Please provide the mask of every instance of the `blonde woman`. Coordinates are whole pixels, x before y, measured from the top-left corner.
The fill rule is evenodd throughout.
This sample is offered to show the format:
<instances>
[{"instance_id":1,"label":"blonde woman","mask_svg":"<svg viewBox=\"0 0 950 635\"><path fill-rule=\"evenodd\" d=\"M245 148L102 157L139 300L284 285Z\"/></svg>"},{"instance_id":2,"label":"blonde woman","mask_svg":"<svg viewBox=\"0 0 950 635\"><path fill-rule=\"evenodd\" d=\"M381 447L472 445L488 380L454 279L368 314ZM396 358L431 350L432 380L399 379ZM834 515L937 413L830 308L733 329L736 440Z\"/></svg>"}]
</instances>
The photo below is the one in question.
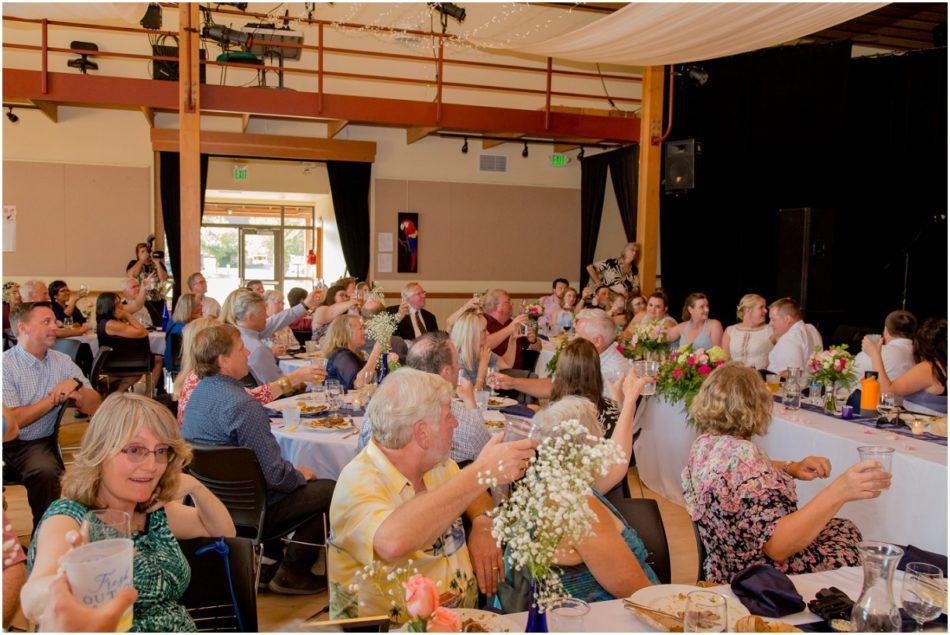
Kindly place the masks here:
<instances>
[{"instance_id":1,"label":"blonde woman","mask_svg":"<svg viewBox=\"0 0 950 635\"><path fill-rule=\"evenodd\" d=\"M62 497L51 504L38 524L28 554L29 579L22 592L23 611L29 620L43 624L50 586L64 574L58 572L60 558L81 540L78 533L84 516L89 510L112 509L130 514L134 540L133 585L138 595L134 606L132 632L160 631L173 632L195 631L195 624L178 600L188 586L191 571L177 541L204 536L234 536L236 531L227 508L206 488L182 469L190 462L191 452L169 411L159 403L134 393L115 393L108 397L92 418L75 459L63 475ZM193 508L180 502L187 495L194 503Z\"/></svg>"},{"instance_id":2,"label":"blonde woman","mask_svg":"<svg viewBox=\"0 0 950 635\"><path fill-rule=\"evenodd\" d=\"M209 327L219 323L214 317L203 317L192 321L183 330L181 369L174 383L173 397L177 402L177 420L180 428L186 408L192 392L200 380L195 371L194 342L198 333ZM249 394L263 405L283 396L291 394L308 382L320 382L326 377L326 370L315 366L305 366L268 384L246 389Z\"/></svg>"},{"instance_id":3,"label":"blonde woman","mask_svg":"<svg viewBox=\"0 0 950 635\"><path fill-rule=\"evenodd\" d=\"M366 343L361 317L350 315L340 315L333 320L323 340L322 351L327 359L327 380L338 380L344 389L362 388L366 381L368 371L375 371L383 352L381 344L376 342L364 363L359 351Z\"/></svg>"},{"instance_id":4,"label":"blonde woman","mask_svg":"<svg viewBox=\"0 0 950 635\"><path fill-rule=\"evenodd\" d=\"M640 287L637 264L641 251L639 243L632 242L625 245L619 258L611 258L588 265L586 269L592 280L592 286L604 285L614 292L624 294L632 292L639 294Z\"/></svg>"},{"instance_id":5,"label":"blonde woman","mask_svg":"<svg viewBox=\"0 0 950 635\"><path fill-rule=\"evenodd\" d=\"M891 477L877 461L861 461L844 470L811 500L799 510L794 480L829 479L833 469L827 458L812 456L796 461L773 460L751 440L766 434L772 417L773 399L756 371L734 362L719 367L706 379L689 409L700 434L692 444L686 468L681 473L687 511L696 524L708 554L703 566L707 581L727 584L739 571L756 564L767 564L786 574L816 572L860 564L857 546L861 539L859 529L850 521L834 517L846 502L879 497L881 491L890 487Z\"/></svg>"},{"instance_id":6,"label":"blonde woman","mask_svg":"<svg viewBox=\"0 0 950 635\"><path fill-rule=\"evenodd\" d=\"M767 368L769 355L773 345L771 329L766 323L767 311L765 298L757 294L746 294L741 299L737 307L736 315L739 322L726 328L722 336L722 347L732 360L757 370Z\"/></svg>"},{"instance_id":7,"label":"blonde woman","mask_svg":"<svg viewBox=\"0 0 950 635\"><path fill-rule=\"evenodd\" d=\"M487 321L484 316L474 312L465 312L455 321L451 333L451 340L457 351L461 373L474 387L476 391L483 389L487 372L489 366L499 370L511 368L516 352L517 329L512 329L504 356L497 355L487 345Z\"/></svg>"}]
</instances>

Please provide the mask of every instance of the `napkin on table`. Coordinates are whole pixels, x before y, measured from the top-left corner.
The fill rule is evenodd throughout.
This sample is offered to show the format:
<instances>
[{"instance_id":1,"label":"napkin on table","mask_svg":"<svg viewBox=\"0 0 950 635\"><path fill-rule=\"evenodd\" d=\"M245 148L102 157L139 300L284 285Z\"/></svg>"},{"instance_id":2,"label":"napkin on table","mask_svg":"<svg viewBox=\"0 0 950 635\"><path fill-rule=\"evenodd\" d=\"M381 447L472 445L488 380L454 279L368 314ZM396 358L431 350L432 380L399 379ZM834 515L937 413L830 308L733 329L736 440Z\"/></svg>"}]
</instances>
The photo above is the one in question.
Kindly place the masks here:
<instances>
[{"instance_id":1,"label":"napkin on table","mask_svg":"<svg viewBox=\"0 0 950 635\"><path fill-rule=\"evenodd\" d=\"M806 610L806 606L802 597L795 588L789 577L769 565L759 564L746 568L733 578L731 588L742 603L754 615L776 618Z\"/></svg>"}]
</instances>

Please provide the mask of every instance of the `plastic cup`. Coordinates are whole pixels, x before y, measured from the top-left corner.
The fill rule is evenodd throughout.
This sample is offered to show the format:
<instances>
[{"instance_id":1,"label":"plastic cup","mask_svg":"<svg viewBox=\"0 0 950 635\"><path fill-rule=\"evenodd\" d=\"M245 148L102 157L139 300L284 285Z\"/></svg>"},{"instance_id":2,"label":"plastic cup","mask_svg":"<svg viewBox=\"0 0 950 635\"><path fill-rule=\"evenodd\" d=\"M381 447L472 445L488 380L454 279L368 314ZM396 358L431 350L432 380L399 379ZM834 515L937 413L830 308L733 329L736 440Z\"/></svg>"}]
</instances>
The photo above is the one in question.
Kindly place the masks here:
<instances>
[{"instance_id":1,"label":"plastic cup","mask_svg":"<svg viewBox=\"0 0 950 635\"><path fill-rule=\"evenodd\" d=\"M485 390L474 391L474 399L479 410L487 410L489 401L490 392Z\"/></svg>"},{"instance_id":2,"label":"plastic cup","mask_svg":"<svg viewBox=\"0 0 950 635\"><path fill-rule=\"evenodd\" d=\"M659 372L659 362L647 360L634 361L634 369L638 376L643 377L650 378L655 380ZM655 394L656 385L654 381L648 381L643 387L641 395L646 396Z\"/></svg>"},{"instance_id":3,"label":"plastic cup","mask_svg":"<svg viewBox=\"0 0 950 635\"><path fill-rule=\"evenodd\" d=\"M565 598L559 602L557 606L552 609L550 614L549 621L552 632L585 632L584 623L586 615L590 612L590 608L589 604L580 599L572 598Z\"/></svg>"},{"instance_id":4,"label":"plastic cup","mask_svg":"<svg viewBox=\"0 0 950 635\"><path fill-rule=\"evenodd\" d=\"M89 543L67 552L60 561L74 596L86 606L93 608L112 600L119 591L133 586L133 540L125 538L116 538ZM122 632L130 630L132 622L132 608L120 620L116 631Z\"/></svg>"},{"instance_id":5,"label":"plastic cup","mask_svg":"<svg viewBox=\"0 0 950 635\"><path fill-rule=\"evenodd\" d=\"M282 409L283 418L287 427L299 425L301 416L301 410L299 406L295 405L288 405Z\"/></svg>"},{"instance_id":6,"label":"plastic cup","mask_svg":"<svg viewBox=\"0 0 950 635\"><path fill-rule=\"evenodd\" d=\"M892 465L892 459L895 451L893 448L884 446L862 446L858 448L859 456L861 461L877 461L882 465L881 470L890 473Z\"/></svg>"}]
</instances>

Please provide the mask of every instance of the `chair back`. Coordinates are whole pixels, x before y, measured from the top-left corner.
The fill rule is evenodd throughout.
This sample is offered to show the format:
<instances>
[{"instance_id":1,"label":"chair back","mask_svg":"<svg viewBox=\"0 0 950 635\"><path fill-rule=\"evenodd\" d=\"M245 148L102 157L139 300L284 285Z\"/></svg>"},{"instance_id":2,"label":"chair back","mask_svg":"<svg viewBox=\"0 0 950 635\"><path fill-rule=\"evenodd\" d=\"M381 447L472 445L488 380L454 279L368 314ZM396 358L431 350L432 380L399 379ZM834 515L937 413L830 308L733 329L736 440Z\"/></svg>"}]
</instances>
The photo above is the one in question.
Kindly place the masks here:
<instances>
[{"instance_id":1,"label":"chair back","mask_svg":"<svg viewBox=\"0 0 950 635\"><path fill-rule=\"evenodd\" d=\"M703 541L698 529L698 524L691 521L697 550L698 560L698 564L697 581L703 581L706 579L704 565L707 556L707 552Z\"/></svg>"},{"instance_id":2,"label":"chair back","mask_svg":"<svg viewBox=\"0 0 950 635\"><path fill-rule=\"evenodd\" d=\"M206 537L182 541L179 544L191 568L191 581L180 601L194 621L198 632L220 632L225 631L258 632L258 625L255 580L256 576L254 543L246 538L211 538ZM227 547L227 554L224 549L219 540Z\"/></svg>"},{"instance_id":3,"label":"chair back","mask_svg":"<svg viewBox=\"0 0 950 635\"><path fill-rule=\"evenodd\" d=\"M112 350L109 346L100 346L95 358L94 358L89 377L90 382L94 390L99 392L98 385L99 379L102 374L106 362Z\"/></svg>"},{"instance_id":4,"label":"chair back","mask_svg":"<svg viewBox=\"0 0 950 635\"><path fill-rule=\"evenodd\" d=\"M192 445L193 459L187 471L209 489L227 508L237 529L238 536L249 538L258 544L263 538L264 519L266 510L266 482L255 454L251 449L231 446L210 446Z\"/></svg>"},{"instance_id":5,"label":"chair back","mask_svg":"<svg viewBox=\"0 0 950 635\"><path fill-rule=\"evenodd\" d=\"M177 373L181 367L181 363L183 339L183 333L179 332L168 334L170 350L173 364L173 368L167 370L171 372Z\"/></svg>"},{"instance_id":6,"label":"chair back","mask_svg":"<svg viewBox=\"0 0 950 635\"><path fill-rule=\"evenodd\" d=\"M114 376L129 376L145 374L151 372L154 362L154 356L150 349L149 338L124 338L109 336L105 338L100 337L100 343L109 346L112 350L102 370L103 374Z\"/></svg>"},{"instance_id":7,"label":"chair back","mask_svg":"<svg viewBox=\"0 0 950 635\"><path fill-rule=\"evenodd\" d=\"M630 526L635 529L650 555L648 562L662 584L669 584L671 580L671 567L669 547L659 507L655 500L641 498L639 499L626 499L615 505L618 511Z\"/></svg>"},{"instance_id":8,"label":"chair back","mask_svg":"<svg viewBox=\"0 0 950 635\"><path fill-rule=\"evenodd\" d=\"M297 341L301 347L306 346L306 342L312 339L312 330L305 330L293 329L292 331Z\"/></svg>"},{"instance_id":9,"label":"chair back","mask_svg":"<svg viewBox=\"0 0 950 635\"><path fill-rule=\"evenodd\" d=\"M77 360L79 351L82 342L69 338L58 338L51 348L56 351L61 352L69 356L75 364Z\"/></svg>"}]
</instances>

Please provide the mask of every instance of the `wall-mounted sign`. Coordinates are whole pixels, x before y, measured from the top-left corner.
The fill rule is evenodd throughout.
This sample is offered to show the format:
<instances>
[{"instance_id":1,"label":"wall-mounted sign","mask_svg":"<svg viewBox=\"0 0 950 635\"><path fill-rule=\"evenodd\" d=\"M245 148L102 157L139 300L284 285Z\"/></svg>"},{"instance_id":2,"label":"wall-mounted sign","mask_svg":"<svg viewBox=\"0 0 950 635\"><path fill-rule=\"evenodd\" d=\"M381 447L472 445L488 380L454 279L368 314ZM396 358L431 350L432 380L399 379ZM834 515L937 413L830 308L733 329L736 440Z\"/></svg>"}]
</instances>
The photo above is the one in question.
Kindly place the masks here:
<instances>
[{"instance_id":1,"label":"wall-mounted sign","mask_svg":"<svg viewBox=\"0 0 950 635\"><path fill-rule=\"evenodd\" d=\"M562 167L566 166L568 162L568 158L565 154L559 153L555 153L550 155L550 163L552 167Z\"/></svg>"},{"instance_id":2,"label":"wall-mounted sign","mask_svg":"<svg viewBox=\"0 0 950 635\"><path fill-rule=\"evenodd\" d=\"M246 180L248 176L248 165L239 165L235 164L233 167L233 180Z\"/></svg>"}]
</instances>

